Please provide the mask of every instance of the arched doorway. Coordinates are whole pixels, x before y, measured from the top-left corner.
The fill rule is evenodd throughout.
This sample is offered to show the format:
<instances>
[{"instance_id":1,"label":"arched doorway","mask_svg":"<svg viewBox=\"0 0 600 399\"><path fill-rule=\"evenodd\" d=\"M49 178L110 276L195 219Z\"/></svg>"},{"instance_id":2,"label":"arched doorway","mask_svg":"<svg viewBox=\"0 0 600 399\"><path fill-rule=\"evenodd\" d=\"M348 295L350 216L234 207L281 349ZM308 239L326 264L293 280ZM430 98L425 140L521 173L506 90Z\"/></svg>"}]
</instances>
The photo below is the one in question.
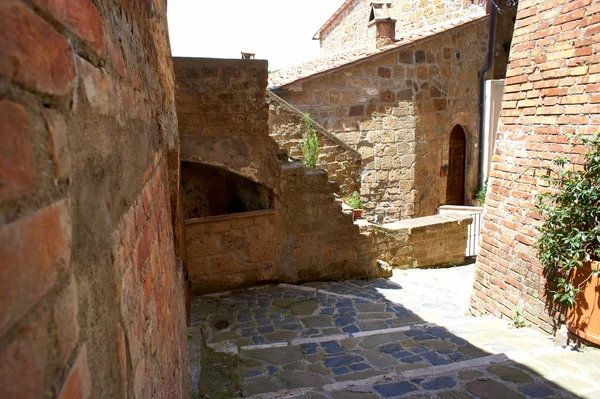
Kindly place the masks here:
<instances>
[{"instance_id":1,"label":"arched doorway","mask_svg":"<svg viewBox=\"0 0 600 399\"><path fill-rule=\"evenodd\" d=\"M466 139L464 130L460 125L456 125L451 132L449 144L449 163L447 180L446 199L446 205L464 205L465 165L465 159Z\"/></svg>"}]
</instances>

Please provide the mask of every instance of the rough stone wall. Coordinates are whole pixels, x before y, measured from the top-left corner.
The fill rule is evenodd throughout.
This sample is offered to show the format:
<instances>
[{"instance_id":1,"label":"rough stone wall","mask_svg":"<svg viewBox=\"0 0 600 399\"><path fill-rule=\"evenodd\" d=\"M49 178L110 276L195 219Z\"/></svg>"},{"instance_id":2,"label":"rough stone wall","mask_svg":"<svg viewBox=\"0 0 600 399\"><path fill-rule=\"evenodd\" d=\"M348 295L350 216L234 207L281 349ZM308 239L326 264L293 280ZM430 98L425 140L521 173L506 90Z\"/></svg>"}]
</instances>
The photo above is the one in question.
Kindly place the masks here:
<instances>
[{"instance_id":1,"label":"rough stone wall","mask_svg":"<svg viewBox=\"0 0 600 399\"><path fill-rule=\"evenodd\" d=\"M545 331L552 332L556 315L546 310L545 281L542 267L536 257L535 247L539 215L534 212L535 196L542 188L540 177L556 156L566 156L571 163L581 163L580 149L568 144L567 134L591 134L598 131L600 123L600 60L598 53L600 22L600 0L568 1L540 1L522 0L519 4L504 93L500 123L498 130L484 213L481 249L477 263L476 279L471 304L472 313L490 313L498 317L511 318L516 307L527 322Z\"/></svg>"},{"instance_id":2,"label":"rough stone wall","mask_svg":"<svg viewBox=\"0 0 600 399\"><path fill-rule=\"evenodd\" d=\"M348 197L355 191L360 191L361 155L357 151L318 124L313 121L312 127L319 140L319 156L317 167L327 171L330 179L340 185L340 195L344 198ZM301 148L302 144L302 136L306 131L304 115L282 99L269 91L267 97L269 104L269 134L278 144L282 148L286 149L290 157L301 160L303 156Z\"/></svg>"},{"instance_id":3,"label":"rough stone wall","mask_svg":"<svg viewBox=\"0 0 600 399\"><path fill-rule=\"evenodd\" d=\"M171 212L171 192L177 173L166 165L177 153L177 122L174 110L174 90L166 23L166 1L126 2L78 0L74 2L4 0L0 5L0 220L0 398L101 397L189 397L189 367L185 348L186 330L183 268L176 263Z\"/></svg>"},{"instance_id":4,"label":"rough stone wall","mask_svg":"<svg viewBox=\"0 0 600 399\"><path fill-rule=\"evenodd\" d=\"M486 7L475 4L470 0L392 0L392 5L390 9L390 15L396 19L396 38L403 37L409 31L416 30L449 20L472 15L485 15ZM369 25L370 5L371 1L361 0L355 0L331 25L321 32L320 49L321 55L325 55L360 48L374 47L374 33Z\"/></svg>"},{"instance_id":5,"label":"rough stone wall","mask_svg":"<svg viewBox=\"0 0 600 399\"><path fill-rule=\"evenodd\" d=\"M315 77L299 81L279 92L280 96L303 112L309 112L314 120L361 153L363 162L363 172L361 178L361 195L367 216L383 215L385 221L432 215L439 204L445 204L446 176L440 176L440 168L448 162L448 144L451 131L456 124L460 124L467 134L466 185L466 199L470 198L477 187L477 152L479 113L479 74L486 63L489 20L485 18L444 32L425 40L374 56L346 67L337 68Z\"/></svg>"},{"instance_id":6,"label":"rough stone wall","mask_svg":"<svg viewBox=\"0 0 600 399\"><path fill-rule=\"evenodd\" d=\"M336 183L329 182L326 171L306 171L303 165L283 160L277 143L269 136L268 119L268 106L265 102L267 79L267 62L257 60L229 60L193 58L175 58L176 96L181 138L181 160L210 164L238 174L263 185L273 192L275 214L271 216L257 216L238 214L216 219L187 221L186 231L192 291L196 293L228 289L273 281L295 282L322 279L336 279L367 276L375 273L375 259L370 246L371 238L360 234L350 215L343 214L333 195L339 188ZM244 226L251 218L265 228L264 235L258 237ZM230 228L231 232L222 236L219 232ZM203 228L208 234L204 243L203 235Z\"/></svg>"},{"instance_id":7,"label":"rough stone wall","mask_svg":"<svg viewBox=\"0 0 600 399\"><path fill-rule=\"evenodd\" d=\"M471 223L471 217L457 214L445 214L413 219L381 225L376 227L374 231L374 240L378 258L388 263L392 266L403 269L451 265L459 265L465 263L465 254L468 238L468 227Z\"/></svg>"}]
</instances>

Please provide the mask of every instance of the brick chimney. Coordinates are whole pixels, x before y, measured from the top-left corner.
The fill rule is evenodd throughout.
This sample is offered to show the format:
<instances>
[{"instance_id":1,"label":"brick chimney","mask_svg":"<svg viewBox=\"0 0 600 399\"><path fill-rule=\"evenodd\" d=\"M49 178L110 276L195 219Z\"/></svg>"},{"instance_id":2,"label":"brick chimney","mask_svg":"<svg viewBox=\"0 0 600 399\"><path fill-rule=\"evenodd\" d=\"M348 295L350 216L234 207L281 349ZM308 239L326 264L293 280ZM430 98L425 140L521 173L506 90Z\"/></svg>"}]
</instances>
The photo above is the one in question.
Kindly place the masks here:
<instances>
[{"instance_id":1,"label":"brick chimney","mask_svg":"<svg viewBox=\"0 0 600 399\"><path fill-rule=\"evenodd\" d=\"M372 49L378 49L395 43L395 29L396 19L392 18L390 12L392 5L390 0L386 1L373 1L371 4L371 9L369 19L369 36L371 39L368 46Z\"/></svg>"},{"instance_id":2,"label":"brick chimney","mask_svg":"<svg viewBox=\"0 0 600 399\"><path fill-rule=\"evenodd\" d=\"M255 53L245 52L241 52L242 57L240 58L245 59L255 59Z\"/></svg>"}]
</instances>

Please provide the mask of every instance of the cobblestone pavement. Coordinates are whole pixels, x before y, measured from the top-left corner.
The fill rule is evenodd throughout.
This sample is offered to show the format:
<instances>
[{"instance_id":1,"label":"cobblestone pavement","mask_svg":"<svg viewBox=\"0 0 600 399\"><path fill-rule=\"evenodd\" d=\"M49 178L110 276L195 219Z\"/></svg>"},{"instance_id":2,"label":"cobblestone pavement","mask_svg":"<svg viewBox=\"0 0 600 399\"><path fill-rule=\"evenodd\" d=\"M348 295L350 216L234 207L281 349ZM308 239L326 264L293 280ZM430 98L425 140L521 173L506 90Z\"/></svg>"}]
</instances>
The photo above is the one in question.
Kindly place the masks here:
<instances>
[{"instance_id":1,"label":"cobblestone pavement","mask_svg":"<svg viewBox=\"0 0 600 399\"><path fill-rule=\"evenodd\" d=\"M188 333L194 388L210 398L238 396L350 399L399 397L404 398L600 398L600 352L593 350L581 352L555 346L549 337L527 328L514 329L505 321L489 317L471 317L467 312L474 267L470 265L448 269L396 271L391 279L384 280L312 283L298 286L284 285L261 287L193 298L192 304L192 324ZM205 353L227 354L227 361L221 362Z\"/></svg>"}]
</instances>

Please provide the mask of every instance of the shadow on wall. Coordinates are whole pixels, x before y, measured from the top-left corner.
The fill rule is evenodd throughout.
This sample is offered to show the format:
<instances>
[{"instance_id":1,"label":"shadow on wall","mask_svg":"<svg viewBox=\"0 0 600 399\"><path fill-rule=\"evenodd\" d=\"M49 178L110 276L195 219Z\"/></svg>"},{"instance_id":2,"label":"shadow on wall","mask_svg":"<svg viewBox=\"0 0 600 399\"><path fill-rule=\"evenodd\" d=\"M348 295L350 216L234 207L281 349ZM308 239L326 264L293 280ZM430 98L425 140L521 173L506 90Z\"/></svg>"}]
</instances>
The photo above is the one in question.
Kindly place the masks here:
<instances>
[{"instance_id":1,"label":"shadow on wall","mask_svg":"<svg viewBox=\"0 0 600 399\"><path fill-rule=\"evenodd\" d=\"M273 209L273 193L265 186L254 182L249 179L219 167L199 163L187 162L181 162L181 168L183 199L183 206L186 220L204 217L263 210Z\"/></svg>"}]
</instances>

